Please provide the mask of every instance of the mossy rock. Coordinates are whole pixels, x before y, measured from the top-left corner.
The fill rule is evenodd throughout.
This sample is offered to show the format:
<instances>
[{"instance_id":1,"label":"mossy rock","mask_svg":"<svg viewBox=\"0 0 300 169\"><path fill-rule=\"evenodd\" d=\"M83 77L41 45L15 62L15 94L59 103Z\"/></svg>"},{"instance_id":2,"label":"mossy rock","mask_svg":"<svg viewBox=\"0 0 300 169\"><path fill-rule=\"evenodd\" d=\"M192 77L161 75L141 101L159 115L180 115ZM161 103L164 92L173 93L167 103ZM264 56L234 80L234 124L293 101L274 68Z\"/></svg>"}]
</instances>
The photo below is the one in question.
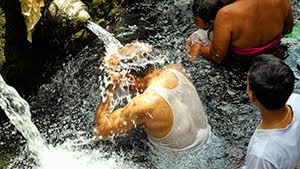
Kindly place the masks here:
<instances>
[{"instance_id":1,"label":"mossy rock","mask_svg":"<svg viewBox=\"0 0 300 169\"><path fill-rule=\"evenodd\" d=\"M90 15L91 16L90 20L101 26L105 26L115 22L117 17L124 11L122 5L125 0L81 0L86 6L87 11ZM50 44L51 44L53 40L54 42L58 42L58 46L63 47L65 51L69 51L70 54L75 54L80 51L82 47L86 45L91 39L95 38L95 35L93 34L84 27L82 26L79 30L75 30L78 32L73 32L70 34L71 31L68 33L68 30L66 29L57 28L56 33L54 33L54 36L50 36ZM50 25L47 27L51 27L54 25ZM63 31L67 31L65 34Z\"/></svg>"}]
</instances>

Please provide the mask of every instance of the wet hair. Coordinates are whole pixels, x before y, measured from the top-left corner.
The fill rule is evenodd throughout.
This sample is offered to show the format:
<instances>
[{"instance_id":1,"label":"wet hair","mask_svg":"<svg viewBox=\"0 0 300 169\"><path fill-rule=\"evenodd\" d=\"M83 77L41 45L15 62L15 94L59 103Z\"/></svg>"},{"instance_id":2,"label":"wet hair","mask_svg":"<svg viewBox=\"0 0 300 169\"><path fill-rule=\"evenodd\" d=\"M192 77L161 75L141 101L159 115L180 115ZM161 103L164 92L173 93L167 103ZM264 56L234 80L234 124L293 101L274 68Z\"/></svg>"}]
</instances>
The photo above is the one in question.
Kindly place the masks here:
<instances>
[{"instance_id":1,"label":"wet hair","mask_svg":"<svg viewBox=\"0 0 300 169\"><path fill-rule=\"evenodd\" d=\"M263 106L267 109L272 110L276 110L282 108L286 103L288 99L292 93L294 89L295 76L293 72L288 65L278 58L272 55L268 54L262 54L264 55L259 55L254 58L251 66L249 72L248 79L249 87L253 92L255 96Z\"/></svg>"},{"instance_id":2,"label":"wet hair","mask_svg":"<svg viewBox=\"0 0 300 169\"><path fill-rule=\"evenodd\" d=\"M194 0L192 8L193 13L194 17L198 17L202 19L203 21L207 23L210 21L215 19L216 15L219 10L220 9L224 6L223 2L220 0Z\"/></svg>"},{"instance_id":3,"label":"wet hair","mask_svg":"<svg viewBox=\"0 0 300 169\"><path fill-rule=\"evenodd\" d=\"M145 77L147 75L151 72L156 68L155 63L151 61L147 58L148 59L140 59L135 58L131 59L127 59L121 60L120 65L120 69L126 70L126 72L136 77L141 78Z\"/></svg>"}]
</instances>

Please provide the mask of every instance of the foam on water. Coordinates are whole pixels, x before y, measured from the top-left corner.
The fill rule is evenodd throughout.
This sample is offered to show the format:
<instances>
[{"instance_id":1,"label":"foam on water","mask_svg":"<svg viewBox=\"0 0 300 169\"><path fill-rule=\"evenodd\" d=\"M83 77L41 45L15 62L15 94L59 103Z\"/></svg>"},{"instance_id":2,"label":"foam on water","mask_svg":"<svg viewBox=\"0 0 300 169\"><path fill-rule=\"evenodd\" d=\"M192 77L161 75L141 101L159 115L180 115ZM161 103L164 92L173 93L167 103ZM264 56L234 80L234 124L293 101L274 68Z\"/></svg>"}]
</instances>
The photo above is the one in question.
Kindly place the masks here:
<instances>
[{"instance_id":1,"label":"foam on water","mask_svg":"<svg viewBox=\"0 0 300 169\"><path fill-rule=\"evenodd\" d=\"M134 169L139 167L129 161L125 161L122 156L116 154L110 155L111 152L106 152L100 149L86 149L70 147L70 145L74 145L71 141L67 141L63 144L55 147L49 146L48 150L41 153L40 160L41 162L39 166L33 168L40 169L97 169L121 169L130 168Z\"/></svg>"}]
</instances>

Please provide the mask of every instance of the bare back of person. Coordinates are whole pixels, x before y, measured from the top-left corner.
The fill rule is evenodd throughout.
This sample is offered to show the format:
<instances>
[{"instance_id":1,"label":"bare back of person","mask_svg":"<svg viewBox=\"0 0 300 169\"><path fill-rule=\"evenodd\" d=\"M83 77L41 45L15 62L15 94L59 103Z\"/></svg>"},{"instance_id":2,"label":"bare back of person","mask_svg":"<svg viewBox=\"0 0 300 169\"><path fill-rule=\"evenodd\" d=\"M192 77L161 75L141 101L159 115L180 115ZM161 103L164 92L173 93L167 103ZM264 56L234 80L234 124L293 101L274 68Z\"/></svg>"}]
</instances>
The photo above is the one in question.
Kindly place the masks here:
<instances>
[{"instance_id":1,"label":"bare back of person","mask_svg":"<svg viewBox=\"0 0 300 169\"><path fill-rule=\"evenodd\" d=\"M195 0L193 6L195 18L195 23L199 28L203 29L200 21L204 22L203 18L204 18L209 17L199 12L209 8L212 13L217 12L216 17L214 18L206 18L210 21L206 25L213 23L213 36L210 45L206 45L206 40L200 37L201 41L193 44L189 43L191 38L188 39L186 47L192 61L199 56L217 63L221 63L228 54L232 52L240 57L252 57L269 51L275 47L280 45L282 35L290 33L293 28L294 21L292 8L289 0L236 0L220 8L220 5L216 4L206 4L207 8L205 5L204 0Z\"/></svg>"},{"instance_id":2,"label":"bare back of person","mask_svg":"<svg viewBox=\"0 0 300 169\"><path fill-rule=\"evenodd\" d=\"M258 47L273 41L274 40L289 31L292 27L286 29L287 25L293 25L293 19L291 6L289 0L238 0L220 10L228 11L228 15L230 15L232 20L226 22L231 22L231 29L232 34L231 41L231 46L240 48L249 47Z\"/></svg>"},{"instance_id":3,"label":"bare back of person","mask_svg":"<svg viewBox=\"0 0 300 169\"><path fill-rule=\"evenodd\" d=\"M145 125L145 131L150 135L153 137L158 138L162 138L166 136L171 130L173 126L173 115L172 110L170 106L164 98L157 93L153 91L149 90L150 91L145 91L144 96L145 97L151 98L155 98L155 102L151 105L154 105L150 115L151 120L149 119ZM172 89L178 86L178 80L176 76L171 72L165 70L170 69L174 69L182 73L186 76L182 69L176 65L172 65L165 68L153 81L149 86L153 86L160 87L168 89Z\"/></svg>"}]
</instances>

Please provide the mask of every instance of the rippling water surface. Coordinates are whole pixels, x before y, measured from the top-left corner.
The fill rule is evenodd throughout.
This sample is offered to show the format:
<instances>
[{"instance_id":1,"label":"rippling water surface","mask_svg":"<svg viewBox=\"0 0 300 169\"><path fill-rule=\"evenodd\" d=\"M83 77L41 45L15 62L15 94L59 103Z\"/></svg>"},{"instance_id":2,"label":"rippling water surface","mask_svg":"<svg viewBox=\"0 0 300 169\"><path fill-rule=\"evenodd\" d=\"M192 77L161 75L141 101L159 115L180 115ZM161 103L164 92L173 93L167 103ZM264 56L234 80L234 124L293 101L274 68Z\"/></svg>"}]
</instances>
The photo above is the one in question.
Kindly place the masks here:
<instances>
[{"instance_id":1,"label":"rippling water surface","mask_svg":"<svg viewBox=\"0 0 300 169\"><path fill-rule=\"evenodd\" d=\"M97 141L92 138L94 119L94 114L100 100L103 89L103 72L102 61L105 49L102 42L97 39L85 48L76 56L72 56L55 75L51 78L51 82L41 86L38 92L33 94L27 100L31 108L33 122L37 127L49 146L48 150L41 156L42 165L37 165L28 156L23 137L19 134L10 122L6 122L2 125L0 145L6 159L11 158L10 164L11 168L31 168L58 169L73 168L77 169L112 168L201 168L238 168L243 164L249 139L259 121L259 116L256 110L250 105L246 94L245 73L248 68L248 64L234 60L218 65L212 63L203 59L199 59L193 63L188 62L183 45L189 34L197 29L192 21L190 1L169 0L153 1L137 1L128 7L125 14L119 22L106 28L123 44L136 40L154 45L155 52L168 58L166 64L176 63L182 65L193 81L206 108L208 119L214 134L208 144L189 151L178 153L161 152L150 145L147 140L145 133L139 128L126 135L107 141ZM300 76L300 50L299 39L290 39L286 38L282 42L287 46L286 56L289 56L285 60L295 72L297 78L295 91L300 92L300 86L299 82ZM299 23L299 4L294 3L296 23Z\"/></svg>"}]
</instances>

